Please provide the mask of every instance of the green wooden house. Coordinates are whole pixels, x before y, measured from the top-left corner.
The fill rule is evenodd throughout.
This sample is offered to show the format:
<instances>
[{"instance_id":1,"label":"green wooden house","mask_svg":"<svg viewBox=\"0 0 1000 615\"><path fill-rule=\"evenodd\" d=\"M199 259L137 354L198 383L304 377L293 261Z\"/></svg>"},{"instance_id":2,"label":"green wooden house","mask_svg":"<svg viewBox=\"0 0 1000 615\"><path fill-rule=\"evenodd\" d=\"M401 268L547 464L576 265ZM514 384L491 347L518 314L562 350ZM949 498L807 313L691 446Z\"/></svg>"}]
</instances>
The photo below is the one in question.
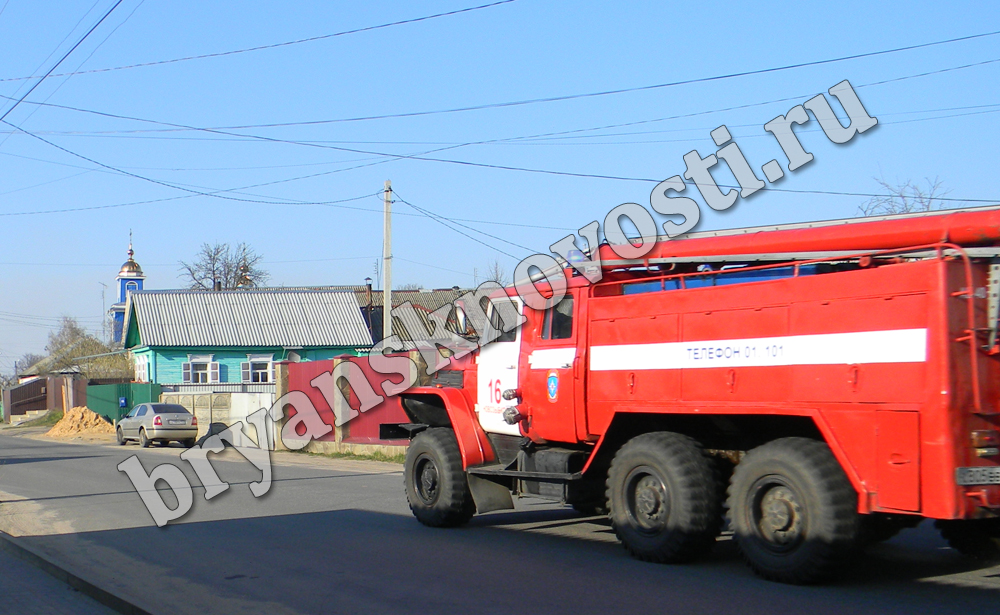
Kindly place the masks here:
<instances>
[{"instance_id":1,"label":"green wooden house","mask_svg":"<svg viewBox=\"0 0 1000 615\"><path fill-rule=\"evenodd\" d=\"M264 290L247 289L230 291L191 291L185 290L139 291L130 293L126 305L124 325L124 346L135 359L135 381L160 384L165 392L216 393L274 393L273 364L279 361L309 361L327 359L344 354L355 355L367 353L373 343L354 292L270 289Z\"/></svg>"}]
</instances>

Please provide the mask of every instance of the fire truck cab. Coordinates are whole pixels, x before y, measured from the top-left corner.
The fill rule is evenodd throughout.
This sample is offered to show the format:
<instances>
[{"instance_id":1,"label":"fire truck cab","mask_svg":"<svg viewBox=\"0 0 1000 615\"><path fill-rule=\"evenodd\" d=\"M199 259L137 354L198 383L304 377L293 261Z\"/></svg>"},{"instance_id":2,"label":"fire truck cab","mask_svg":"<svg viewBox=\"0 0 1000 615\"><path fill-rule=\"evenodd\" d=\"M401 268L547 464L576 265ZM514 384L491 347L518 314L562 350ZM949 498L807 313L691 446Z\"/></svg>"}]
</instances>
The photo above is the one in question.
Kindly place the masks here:
<instances>
[{"instance_id":1,"label":"fire truck cab","mask_svg":"<svg viewBox=\"0 0 1000 615\"><path fill-rule=\"evenodd\" d=\"M383 435L412 437L405 465L405 488L412 512L430 526L459 526L476 513L513 507L512 496L549 498L590 514L608 514L617 537L631 554L643 560L674 563L693 560L709 551L727 522L747 562L760 576L781 582L808 583L828 578L855 549L932 518L955 549L980 557L1000 554L1000 220L1000 207L696 234L659 244L641 259L625 260L606 244L599 249L603 277L594 284L567 264L567 293L556 305L540 311L524 306L513 286L505 296L526 319L522 325L401 394L410 423L383 426Z\"/></svg>"}]
</instances>

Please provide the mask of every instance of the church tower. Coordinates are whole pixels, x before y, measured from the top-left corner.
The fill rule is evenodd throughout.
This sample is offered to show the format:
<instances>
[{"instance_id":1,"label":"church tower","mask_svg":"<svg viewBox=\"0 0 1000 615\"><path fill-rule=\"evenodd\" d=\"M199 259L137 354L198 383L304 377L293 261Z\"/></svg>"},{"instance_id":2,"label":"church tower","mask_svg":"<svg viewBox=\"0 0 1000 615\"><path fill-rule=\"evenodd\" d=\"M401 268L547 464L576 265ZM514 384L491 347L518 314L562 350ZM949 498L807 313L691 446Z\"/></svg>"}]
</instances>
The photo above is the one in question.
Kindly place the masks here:
<instances>
[{"instance_id":1,"label":"church tower","mask_svg":"<svg viewBox=\"0 0 1000 615\"><path fill-rule=\"evenodd\" d=\"M139 264L135 261L130 232L130 239L128 253L128 259L122 266L116 280L119 294L117 302L111 306L109 311L112 321L112 340L114 345L121 345L123 341L123 330L126 302L129 293L142 290L145 277Z\"/></svg>"}]
</instances>

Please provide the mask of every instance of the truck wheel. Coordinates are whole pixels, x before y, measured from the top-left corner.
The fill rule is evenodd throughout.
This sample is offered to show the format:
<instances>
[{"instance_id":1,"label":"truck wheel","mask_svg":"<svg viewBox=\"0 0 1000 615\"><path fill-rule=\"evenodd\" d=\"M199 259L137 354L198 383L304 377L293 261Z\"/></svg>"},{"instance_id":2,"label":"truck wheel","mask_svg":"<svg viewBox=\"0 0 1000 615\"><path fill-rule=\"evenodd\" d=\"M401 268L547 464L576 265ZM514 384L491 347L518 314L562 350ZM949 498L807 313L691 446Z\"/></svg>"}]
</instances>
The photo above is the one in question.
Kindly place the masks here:
<instances>
[{"instance_id":1,"label":"truck wheel","mask_svg":"<svg viewBox=\"0 0 1000 615\"><path fill-rule=\"evenodd\" d=\"M698 443L683 435L667 432L656 432L638 436L624 445L613 458L608 477L608 499L612 524L617 536L625 548L636 558L661 563L676 563L688 561L709 552L721 527L722 518L719 494L714 482L712 461L704 455Z\"/></svg>"},{"instance_id":2,"label":"truck wheel","mask_svg":"<svg viewBox=\"0 0 1000 615\"><path fill-rule=\"evenodd\" d=\"M476 510L468 484L456 438L452 430L445 428L432 428L419 433L412 441L407 451L404 469L404 480L407 499L412 512L421 523L434 527L454 527L468 522Z\"/></svg>"},{"instance_id":3,"label":"truck wheel","mask_svg":"<svg viewBox=\"0 0 1000 615\"><path fill-rule=\"evenodd\" d=\"M743 557L756 573L769 580L799 584L813 583L829 577L855 549L860 522L857 507L857 494L827 444L804 438L786 438L774 441L749 451L736 467L730 487L728 503L732 528Z\"/></svg>"},{"instance_id":4,"label":"truck wheel","mask_svg":"<svg viewBox=\"0 0 1000 615\"><path fill-rule=\"evenodd\" d=\"M968 557L986 561L1000 561L1000 518L974 520L938 520L934 524L951 547Z\"/></svg>"}]
</instances>

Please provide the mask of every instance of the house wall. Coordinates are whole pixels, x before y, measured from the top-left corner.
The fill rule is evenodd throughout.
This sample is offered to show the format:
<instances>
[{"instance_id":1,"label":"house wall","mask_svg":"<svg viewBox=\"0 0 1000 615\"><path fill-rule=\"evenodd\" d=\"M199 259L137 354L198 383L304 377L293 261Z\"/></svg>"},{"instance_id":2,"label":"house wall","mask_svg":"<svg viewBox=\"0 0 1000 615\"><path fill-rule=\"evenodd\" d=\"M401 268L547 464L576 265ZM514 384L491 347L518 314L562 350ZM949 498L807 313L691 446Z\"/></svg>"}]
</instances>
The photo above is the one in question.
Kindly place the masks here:
<instances>
[{"instance_id":1,"label":"house wall","mask_svg":"<svg viewBox=\"0 0 1000 615\"><path fill-rule=\"evenodd\" d=\"M149 371L150 381L161 384L182 384L182 364L189 361L189 355L213 355L213 361L220 363L219 380L223 383L242 383L241 363L246 362L248 354L272 354L274 361L285 360L289 351L282 348L267 347L249 348L222 348L200 347L168 348L147 348L133 350L133 355L149 357ZM301 361L315 361L332 359L333 357L345 355L358 356L358 349L351 347L327 347L323 348L308 348L291 351L298 354Z\"/></svg>"}]
</instances>

